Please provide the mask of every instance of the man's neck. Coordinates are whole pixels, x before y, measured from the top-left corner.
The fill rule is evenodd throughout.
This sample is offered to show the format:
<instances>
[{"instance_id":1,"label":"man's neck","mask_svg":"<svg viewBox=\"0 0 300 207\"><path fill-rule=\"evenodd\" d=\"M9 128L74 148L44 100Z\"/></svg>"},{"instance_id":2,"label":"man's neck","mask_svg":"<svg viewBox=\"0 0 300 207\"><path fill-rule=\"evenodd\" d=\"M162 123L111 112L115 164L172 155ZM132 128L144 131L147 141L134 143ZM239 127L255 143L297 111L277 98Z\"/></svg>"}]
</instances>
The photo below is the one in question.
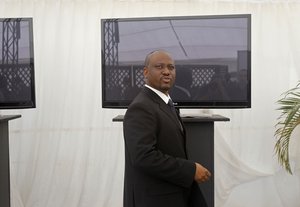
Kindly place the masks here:
<instances>
[{"instance_id":1,"label":"man's neck","mask_svg":"<svg viewBox=\"0 0 300 207\"><path fill-rule=\"evenodd\" d=\"M170 98L169 94L166 94L150 86L146 84L145 83L145 87L149 88L151 90L157 94L158 96L162 98L165 103L169 103L168 102Z\"/></svg>"}]
</instances>

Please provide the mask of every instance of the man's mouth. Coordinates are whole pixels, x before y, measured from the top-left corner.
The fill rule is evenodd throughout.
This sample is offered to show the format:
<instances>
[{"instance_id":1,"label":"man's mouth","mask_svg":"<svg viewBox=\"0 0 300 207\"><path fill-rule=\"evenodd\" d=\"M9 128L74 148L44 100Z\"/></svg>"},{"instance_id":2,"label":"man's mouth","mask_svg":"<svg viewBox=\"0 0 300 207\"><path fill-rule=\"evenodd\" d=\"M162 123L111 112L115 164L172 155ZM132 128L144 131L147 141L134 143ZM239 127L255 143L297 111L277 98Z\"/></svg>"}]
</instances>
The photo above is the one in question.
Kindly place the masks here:
<instances>
[{"instance_id":1,"label":"man's mouth","mask_svg":"<svg viewBox=\"0 0 300 207\"><path fill-rule=\"evenodd\" d=\"M163 77L162 80L164 83L170 83L172 79L169 77Z\"/></svg>"}]
</instances>

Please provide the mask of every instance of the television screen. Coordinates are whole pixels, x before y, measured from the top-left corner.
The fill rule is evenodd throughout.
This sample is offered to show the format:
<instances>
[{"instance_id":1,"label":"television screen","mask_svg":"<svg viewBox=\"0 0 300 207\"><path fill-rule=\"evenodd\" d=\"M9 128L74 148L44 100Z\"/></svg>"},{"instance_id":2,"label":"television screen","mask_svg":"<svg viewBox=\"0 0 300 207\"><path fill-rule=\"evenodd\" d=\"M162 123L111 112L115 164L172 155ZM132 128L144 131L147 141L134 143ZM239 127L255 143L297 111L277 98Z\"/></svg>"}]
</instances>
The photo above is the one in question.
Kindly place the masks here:
<instances>
[{"instance_id":1,"label":"television screen","mask_svg":"<svg viewBox=\"0 0 300 207\"><path fill-rule=\"evenodd\" d=\"M34 66L33 43L33 33L32 18L0 18L0 44L1 48L0 55L0 109L35 108L35 97L34 74Z\"/></svg>"},{"instance_id":2,"label":"television screen","mask_svg":"<svg viewBox=\"0 0 300 207\"><path fill-rule=\"evenodd\" d=\"M144 85L143 69L145 56L152 51L160 49L168 51L175 61L176 71L176 80L174 86L169 94L178 108L251 108L251 14L237 14L235 15L184 16L164 17L101 19L102 51L102 108L126 108Z\"/></svg>"}]
</instances>

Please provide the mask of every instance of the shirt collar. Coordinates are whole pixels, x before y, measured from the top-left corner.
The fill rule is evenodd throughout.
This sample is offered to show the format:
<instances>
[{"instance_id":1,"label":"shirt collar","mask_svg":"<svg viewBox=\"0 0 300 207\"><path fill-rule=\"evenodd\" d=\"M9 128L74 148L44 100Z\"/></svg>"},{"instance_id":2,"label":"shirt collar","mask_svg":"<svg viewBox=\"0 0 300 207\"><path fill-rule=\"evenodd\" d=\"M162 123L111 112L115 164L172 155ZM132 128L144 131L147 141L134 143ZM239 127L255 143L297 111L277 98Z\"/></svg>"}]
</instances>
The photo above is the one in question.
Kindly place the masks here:
<instances>
[{"instance_id":1,"label":"shirt collar","mask_svg":"<svg viewBox=\"0 0 300 207\"><path fill-rule=\"evenodd\" d=\"M169 95L167 95L160 91L146 84L145 85L145 86L154 92L167 104L168 104L169 99L171 99Z\"/></svg>"}]
</instances>

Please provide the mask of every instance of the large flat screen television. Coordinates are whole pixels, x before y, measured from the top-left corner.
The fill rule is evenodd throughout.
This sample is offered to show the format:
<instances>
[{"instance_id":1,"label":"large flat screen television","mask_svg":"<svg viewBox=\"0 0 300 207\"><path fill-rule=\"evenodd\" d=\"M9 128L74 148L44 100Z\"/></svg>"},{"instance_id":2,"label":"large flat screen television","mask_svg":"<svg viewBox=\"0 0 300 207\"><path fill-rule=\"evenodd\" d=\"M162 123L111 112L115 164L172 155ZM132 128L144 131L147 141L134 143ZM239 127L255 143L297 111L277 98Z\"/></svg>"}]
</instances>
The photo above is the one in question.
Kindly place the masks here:
<instances>
[{"instance_id":1,"label":"large flat screen television","mask_svg":"<svg viewBox=\"0 0 300 207\"><path fill-rule=\"evenodd\" d=\"M143 70L145 56L152 51L160 49L168 51L175 60L176 72L176 83L169 93L178 108L251 108L251 14L236 14L230 15L184 16L162 17L124 18L101 19L102 79L102 108L126 108L144 85Z\"/></svg>"},{"instance_id":2,"label":"large flat screen television","mask_svg":"<svg viewBox=\"0 0 300 207\"><path fill-rule=\"evenodd\" d=\"M35 108L36 104L35 99L35 83L34 76L33 31L33 27L32 18L0 18L0 44L1 48L0 53L0 109L12 109Z\"/></svg>"}]
</instances>

